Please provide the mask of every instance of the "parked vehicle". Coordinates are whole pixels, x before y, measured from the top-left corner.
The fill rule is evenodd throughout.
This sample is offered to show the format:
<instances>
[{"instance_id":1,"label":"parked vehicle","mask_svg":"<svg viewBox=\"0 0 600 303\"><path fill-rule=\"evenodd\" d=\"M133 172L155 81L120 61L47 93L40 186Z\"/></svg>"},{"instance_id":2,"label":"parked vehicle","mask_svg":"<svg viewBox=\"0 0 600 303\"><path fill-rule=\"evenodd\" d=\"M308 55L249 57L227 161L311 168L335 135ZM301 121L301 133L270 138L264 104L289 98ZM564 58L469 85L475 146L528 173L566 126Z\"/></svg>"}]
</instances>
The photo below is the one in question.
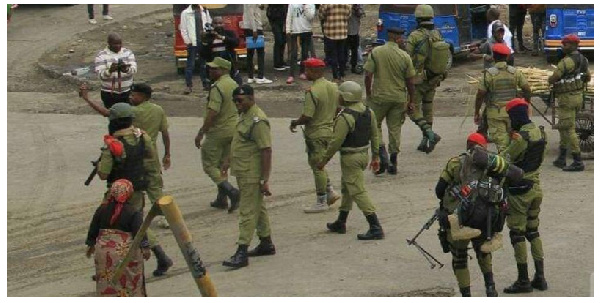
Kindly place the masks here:
<instances>
[{"instance_id":1,"label":"parked vehicle","mask_svg":"<svg viewBox=\"0 0 600 303\"><path fill-rule=\"evenodd\" d=\"M434 22L435 28L439 30L446 42L451 45L451 49L453 56L458 56L465 55L477 48L481 43L485 41L487 34L487 27L486 12L490 5L456 4L432 4L435 13ZM377 26L377 44L383 44L387 39L387 28L394 27L399 27L405 29L407 35L417 27L416 20L414 12L417 5L413 4L381 4L379 10L379 18Z\"/></svg>"},{"instance_id":2,"label":"parked vehicle","mask_svg":"<svg viewBox=\"0 0 600 303\"><path fill-rule=\"evenodd\" d=\"M546 7L546 28L544 40L544 48L548 62L555 63L561 55L561 41L563 36L570 34L577 34L581 40L580 45L580 50L587 54L593 54L594 44L594 4L548 4Z\"/></svg>"}]
</instances>

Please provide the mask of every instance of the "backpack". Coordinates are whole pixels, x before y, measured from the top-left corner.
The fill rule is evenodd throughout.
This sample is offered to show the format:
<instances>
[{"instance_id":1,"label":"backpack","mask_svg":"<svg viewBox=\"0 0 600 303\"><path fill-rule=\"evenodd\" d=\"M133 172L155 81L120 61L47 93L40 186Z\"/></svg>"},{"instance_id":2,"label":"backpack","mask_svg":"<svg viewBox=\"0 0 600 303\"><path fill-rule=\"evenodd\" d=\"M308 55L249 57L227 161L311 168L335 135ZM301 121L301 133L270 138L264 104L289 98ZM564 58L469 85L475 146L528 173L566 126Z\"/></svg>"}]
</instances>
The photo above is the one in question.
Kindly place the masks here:
<instances>
[{"instance_id":1,"label":"backpack","mask_svg":"<svg viewBox=\"0 0 600 303\"><path fill-rule=\"evenodd\" d=\"M429 51L427 57L425 61L425 69L429 72L436 74L444 74L448 69L448 62L450 58L451 54L450 49L450 45L446 42L444 40L434 41L435 37L428 33L424 39L420 41L415 48L415 53L419 52L421 47L427 42L429 46Z\"/></svg>"}]
</instances>

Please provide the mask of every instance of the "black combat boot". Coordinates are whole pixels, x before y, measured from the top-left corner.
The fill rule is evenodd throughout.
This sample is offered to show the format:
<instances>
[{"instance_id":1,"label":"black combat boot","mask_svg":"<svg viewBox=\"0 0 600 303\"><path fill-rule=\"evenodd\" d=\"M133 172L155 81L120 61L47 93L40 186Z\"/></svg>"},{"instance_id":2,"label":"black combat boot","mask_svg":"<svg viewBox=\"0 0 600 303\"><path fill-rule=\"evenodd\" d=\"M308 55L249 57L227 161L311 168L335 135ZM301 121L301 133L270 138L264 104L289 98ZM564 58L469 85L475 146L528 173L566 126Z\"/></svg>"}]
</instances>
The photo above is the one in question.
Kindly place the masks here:
<instances>
[{"instance_id":1,"label":"black combat boot","mask_svg":"<svg viewBox=\"0 0 600 303\"><path fill-rule=\"evenodd\" d=\"M326 225L328 230L341 234L345 234L346 232L346 221L349 214L349 212L347 211L341 211L340 209L337 220L332 223L327 223Z\"/></svg>"},{"instance_id":2,"label":"black combat boot","mask_svg":"<svg viewBox=\"0 0 600 303\"><path fill-rule=\"evenodd\" d=\"M369 230L364 234L358 234L357 236L358 240L380 240L384 238L384 233L382 228L375 213L366 216L366 218L369 224Z\"/></svg>"},{"instance_id":3,"label":"black combat boot","mask_svg":"<svg viewBox=\"0 0 600 303\"><path fill-rule=\"evenodd\" d=\"M387 169L389 164L388 159L388 154L386 149L385 146L381 145L379 148L380 167L376 174L377 175L383 174Z\"/></svg>"},{"instance_id":4,"label":"black combat boot","mask_svg":"<svg viewBox=\"0 0 600 303\"><path fill-rule=\"evenodd\" d=\"M274 244L273 244L270 236L267 237L261 238L260 239L260 243L253 249L248 252L248 257L263 256L272 255L276 254L276 250Z\"/></svg>"},{"instance_id":5,"label":"black combat boot","mask_svg":"<svg viewBox=\"0 0 600 303\"><path fill-rule=\"evenodd\" d=\"M544 262L545 261L542 260L538 261L534 261L536 273L535 271L534 279L530 282L532 287L541 291L544 291L548 289L548 286L546 281L544 277Z\"/></svg>"},{"instance_id":6,"label":"black combat boot","mask_svg":"<svg viewBox=\"0 0 600 303\"><path fill-rule=\"evenodd\" d=\"M223 209L227 209L228 207L227 199L227 195L225 191L224 191L222 187L218 187L218 194L216 200L210 203L210 206L216 208Z\"/></svg>"},{"instance_id":7,"label":"black combat boot","mask_svg":"<svg viewBox=\"0 0 600 303\"><path fill-rule=\"evenodd\" d=\"M559 153L559 155L557 159L553 161L553 165L557 167L562 169L563 168L566 166L566 161L567 149L561 147Z\"/></svg>"},{"instance_id":8,"label":"black combat boot","mask_svg":"<svg viewBox=\"0 0 600 303\"><path fill-rule=\"evenodd\" d=\"M397 157L398 153L391 153L390 156L390 163L388 167L388 173L392 175L396 175L397 173Z\"/></svg>"},{"instance_id":9,"label":"black combat boot","mask_svg":"<svg viewBox=\"0 0 600 303\"><path fill-rule=\"evenodd\" d=\"M495 288L495 284L493 274L492 272L488 272L483 274L485 283L487 297L498 297L498 293Z\"/></svg>"},{"instance_id":10,"label":"black combat boot","mask_svg":"<svg viewBox=\"0 0 600 303\"><path fill-rule=\"evenodd\" d=\"M231 213L239 207L240 194L239 190L234 187L227 181L223 181L217 186L222 189L227 196L228 196L231 203L230 202L230 206L227 212Z\"/></svg>"},{"instance_id":11,"label":"black combat boot","mask_svg":"<svg viewBox=\"0 0 600 303\"><path fill-rule=\"evenodd\" d=\"M523 264L517 264L518 270L518 279L510 286L504 289L504 293L512 294L523 293L529 293L533 291L530 281L528 277L528 269L527 262Z\"/></svg>"},{"instance_id":12,"label":"black combat boot","mask_svg":"<svg viewBox=\"0 0 600 303\"><path fill-rule=\"evenodd\" d=\"M565 167L563 167L563 171L573 172L577 172L584 171L585 167L581 159L581 154L579 153L574 153L572 154L574 162L570 165Z\"/></svg>"},{"instance_id":13,"label":"black combat boot","mask_svg":"<svg viewBox=\"0 0 600 303\"><path fill-rule=\"evenodd\" d=\"M423 136L423 137L420 143L417 148L418 151L425 152L426 146L427 148L428 139L424 133Z\"/></svg>"},{"instance_id":14,"label":"black combat boot","mask_svg":"<svg viewBox=\"0 0 600 303\"><path fill-rule=\"evenodd\" d=\"M229 261L225 261L221 264L224 266L235 268L239 268L248 266L248 252L247 254L248 245L239 245L237 250L235 254L231 257Z\"/></svg>"},{"instance_id":15,"label":"black combat boot","mask_svg":"<svg viewBox=\"0 0 600 303\"><path fill-rule=\"evenodd\" d=\"M160 245L157 245L151 248L151 249L155 256L157 260L157 269L153 272L153 276L157 277L160 276L164 275L173 264L172 260L168 257Z\"/></svg>"},{"instance_id":16,"label":"black combat boot","mask_svg":"<svg viewBox=\"0 0 600 303\"><path fill-rule=\"evenodd\" d=\"M440 136L432 131L431 130L431 134L428 135L428 139L426 145L425 149L424 147L424 152L427 154L431 153L434 149L437 143L438 144L441 140L441 136Z\"/></svg>"},{"instance_id":17,"label":"black combat boot","mask_svg":"<svg viewBox=\"0 0 600 303\"><path fill-rule=\"evenodd\" d=\"M463 298L464 297L471 297L470 286L468 286L466 287L460 288L460 292Z\"/></svg>"}]
</instances>

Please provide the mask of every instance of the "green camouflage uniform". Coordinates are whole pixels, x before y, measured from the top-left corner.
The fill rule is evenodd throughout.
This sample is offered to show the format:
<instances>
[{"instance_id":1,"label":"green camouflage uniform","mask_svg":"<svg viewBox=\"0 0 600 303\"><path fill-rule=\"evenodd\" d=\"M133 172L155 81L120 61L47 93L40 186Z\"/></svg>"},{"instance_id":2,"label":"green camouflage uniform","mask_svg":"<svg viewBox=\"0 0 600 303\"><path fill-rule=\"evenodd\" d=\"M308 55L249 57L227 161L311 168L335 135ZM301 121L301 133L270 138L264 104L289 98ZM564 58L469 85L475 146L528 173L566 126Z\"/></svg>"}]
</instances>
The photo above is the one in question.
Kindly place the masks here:
<instances>
[{"instance_id":1,"label":"green camouflage uniform","mask_svg":"<svg viewBox=\"0 0 600 303\"><path fill-rule=\"evenodd\" d=\"M259 238L265 238L271 235L269 219L265 203L263 199L263 194L260 189L260 181L262 176L261 157L261 150L271 147L270 125L266 115L257 105L253 105L247 112L241 114L234 133L231 150L231 174L236 177L240 192L239 225L239 234L238 245L249 245L252 239L255 229Z\"/></svg>"},{"instance_id":2,"label":"green camouflage uniform","mask_svg":"<svg viewBox=\"0 0 600 303\"><path fill-rule=\"evenodd\" d=\"M341 181L342 185L342 201L339 210L349 212L352 208L352 202L354 201L362 212L367 216L375 212L375 208L365 189L364 180L364 173L369 161L368 152L369 146L359 147L342 147L348 135L355 131L355 119L352 114L341 111L335 119L334 132L334 138L325 155L326 160L330 159L338 151L340 151L340 160L342 175ZM373 111L369 109L371 113L370 142L371 152L376 155L378 153L379 141L377 127L377 122ZM359 113L364 113L367 108L361 101L356 103L350 103L346 108Z\"/></svg>"},{"instance_id":3,"label":"green camouflage uniform","mask_svg":"<svg viewBox=\"0 0 600 303\"><path fill-rule=\"evenodd\" d=\"M404 122L408 98L407 88L405 83L406 79L414 77L416 73L410 56L394 42L388 41L385 45L376 47L369 56L364 67L365 70L374 74L372 91L372 95L367 104L374 112L377 118L378 132L378 136L380 139L380 145L383 145L383 140L381 127L384 117L388 126L389 148L389 153L399 153L400 149L401 129Z\"/></svg>"},{"instance_id":4,"label":"green camouflage uniform","mask_svg":"<svg viewBox=\"0 0 600 303\"><path fill-rule=\"evenodd\" d=\"M144 141L145 149L145 154L143 164L147 180L151 181L153 176L160 175L160 171L158 169L160 164L156 162L156 151L149 135L143 133L141 137ZM102 150L100 161L98 164L98 173L109 175L113 169L115 163L115 159L106 145ZM137 145L140 139L141 138L135 135L135 129L132 127L123 129L114 132L113 137L117 138L122 137L128 144ZM130 203L137 210L142 211L145 204L143 191L139 191L134 189L135 190L128 203ZM147 234L151 248L158 244L154 233L149 228ZM107 181L107 191L104 196L104 200L108 197L109 191L112 184ZM126 158L125 149L121 158Z\"/></svg>"},{"instance_id":5,"label":"green camouflage uniform","mask_svg":"<svg viewBox=\"0 0 600 303\"><path fill-rule=\"evenodd\" d=\"M337 85L323 78L319 78L314 82L309 90L305 92L305 97L302 115L311 118L310 122L305 126L304 133L306 147L306 151L308 155L308 162L313 172L315 184L316 192L319 196L327 193L328 174L325 169L321 170L317 168L318 162L323 158L333 136L333 120L337 109L338 91Z\"/></svg>"},{"instance_id":6,"label":"green camouflage uniform","mask_svg":"<svg viewBox=\"0 0 600 303\"><path fill-rule=\"evenodd\" d=\"M522 184L526 184L532 189L515 192L509 190L509 206L508 215L506 220L507 226L510 230L511 242L514 248L515 258L518 264L527 264L527 247L525 242L526 238L531 244L531 251L534 261L541 261L544 257L541 239L538 232L540 208L543 196L540 184L539 171L539 166L543 162L543 158L545 153L545 134L532 122L521 127L520 131L512 134L510 144L502 155L509 159L514 164L524 170L524 174ZM544 146L535 148L533 143L544 139ZM537 153L537 155L531 156L532 153Z\"/></svg>"},{"instance_id":7,"label":"green camouflage uniform","mask_svg":"<svg viewBox=\"0 0 600 303\"><path fill-rule=\"evenodd\" d=\"M569 89L568 85L561 84L558 82L553 85L557 91L555 95L558 101L558 128L560 136L560 148L570 149L572 153L580 153L579 139L575 131L575 122L576 114L581 108L583 104L583 88L573 87ZM568 55L559 62L553 76L555 75L563 79L575 71L576 64L572 57L580 54L576 51ZM581 70L589 79L590 70ZM559 86L563 86L562 92L558 92Z\"/></svg>"},{"instance_id":8,"label":"green camouflage uniform","mask_svg":"<svg viewBox=\"0 0 600 303\"><path fill-rule=\"evenodd\" d=\"M496 144L499 153L503 151L509 145L510 120L505 109L505 104L517 97L517 90L528 85L527 80L522 72L511 66L508 66L506 62L496 62L493 68L485 69L483 79L479 85L479 90L487 93L486 100L486 111L489 137L492 142Z\"/></svg>"},{"instance_id":9,"label":"green camouflage uniform","mask_svg":"<svg viewBox=\"0 0 600 303\"><path fill-rule=\"evenodd\" d=\"M229 156L231 149L231 143L235 130L238 114L234 103L232 94L234 89L239 85L231 78L229 74L224 74L211 86L205 111L205 120L208 114L208 110L212 110L217 113L212 127L205 134L205 138L201 148L201 157L204 172L208 175L217 186L228 179L221 176L221 166L224 160Z\"/></svg>"},{"instance_id":10,"label":"green camouflage uniform","mask_svg":"<svg viewBox=\"0 0 600 303\"><path fill-rule=\"evenodd\" d=\"M156 203L161 198L163 194L162 190L163 186L163 182L161 170L161 163L158 156L157 141L158 133L163 132L168 130L168 124L166 115L163 109L159 105L146 101L136 106L132 106L132 110L135 115L133 122L133 126L142 129L150 136L155 152L155 162L158 166L149 177L149 181L148 188L146 192L151 203Z\"/></svg>"},{"instance_id":11,"label":"green camouflage uniform","mask_svg":"<svg viewBox=\"0 0 600 303\"><path fill-rule=\"evenodd\" d=\"M433 122L433 102L435 95L435 90L443 79L443 75L427 75L425 68L425 62L429 53L429 36L433 36L433 41L444 41L438 30L429 30L425 28L418 28L408 36L406 46L406 51L411 57L416 72L415 83L415 90L414 101L415 109L409 116L414 123L423 131L430 129Z\"/></svg>"}]
</instances>

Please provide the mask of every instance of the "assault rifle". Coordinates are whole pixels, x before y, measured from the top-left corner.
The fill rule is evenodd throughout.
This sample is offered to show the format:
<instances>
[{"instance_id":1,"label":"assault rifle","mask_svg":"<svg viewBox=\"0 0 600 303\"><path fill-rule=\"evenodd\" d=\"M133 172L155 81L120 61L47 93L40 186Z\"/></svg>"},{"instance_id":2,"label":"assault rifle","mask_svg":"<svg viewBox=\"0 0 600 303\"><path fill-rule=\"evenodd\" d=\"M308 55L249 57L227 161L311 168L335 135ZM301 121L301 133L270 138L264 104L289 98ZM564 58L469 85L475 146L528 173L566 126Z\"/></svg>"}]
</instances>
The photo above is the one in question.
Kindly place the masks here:
<instances>
[{"instance_id":1,"label":"assault rifle","mask_svg":"<svg viewBox=\"0 0 600 303\"><path fill-rule=\"evenodd\" d=\"M90 161L93 167L93 169L84 183L87 187L95 177L97 173L98 169L98 164L101 158L101 156L95 161Z\"/></svg>"}]
</instances>

